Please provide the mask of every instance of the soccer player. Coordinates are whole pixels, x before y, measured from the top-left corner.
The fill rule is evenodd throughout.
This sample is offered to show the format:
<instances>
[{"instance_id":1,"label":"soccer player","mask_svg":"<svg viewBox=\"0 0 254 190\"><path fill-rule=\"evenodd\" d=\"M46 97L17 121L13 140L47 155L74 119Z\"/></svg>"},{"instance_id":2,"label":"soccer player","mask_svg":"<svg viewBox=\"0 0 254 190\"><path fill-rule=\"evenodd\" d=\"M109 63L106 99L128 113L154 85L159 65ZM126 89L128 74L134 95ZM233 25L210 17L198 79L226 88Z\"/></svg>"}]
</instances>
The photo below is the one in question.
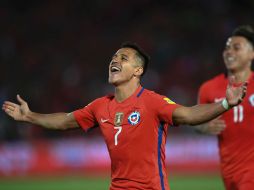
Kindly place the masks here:
<instances>
[{"instance_id":1,"label":"soccer player","mask_svg":"<svg viewBox=\"0 0 254 190\"><path fill-rule=\"evenodd\" d=\"M242 103L238 105L218 118L197 127L198 130L204 133L209 134L218 135L218 141L222 175L226 189L229 190L250 190L254 189L254 110L254 74L251 69L251 65L254 58L254 29L250 26L240 26L234 30L232 34L227 40L223 55L224 61L227 71L207 81L201 85L199 92L199 104L208 103L219 102L225 98L225 91L229 82L229 77L233 75L235 76L234 86L238 86L245 81L248 81L248 90L245 98Z\"/></svg>"},{"instance_id":2,"label":"soccer player","mask_svg":"<svg viewBox=\"0 0 254 190\"><path fill-rule=\"evenodd\" d=\"M81 127L86 131L95 125L99 125L108 149L111 161L111 181L110 190L134 189L169 190L165 164L165 146L168 126L186 124L194 125L206 122L219 116L230 108L239 104L245 95L247 87L243 84L237 87L233 87L230 83L225 91L226 97L220 102L203 105L198 105L191 107L187 107L176 104L168 98L146 89L140 85L141 76L145 73L149 59L146 53L136 44L126 43L114 54L109 65L109 76L108 80L110 84L114 85L115 89L114 95L109 95L96 99L91 103L84 107L71 113L61 113L43 114L32 112L29 108L27 103L17 94L18 104L9 101L5 101L2 108L9 116L18 121L26 121L47 128L64 130L64 129Z\"/></svg>"}]
</instances>

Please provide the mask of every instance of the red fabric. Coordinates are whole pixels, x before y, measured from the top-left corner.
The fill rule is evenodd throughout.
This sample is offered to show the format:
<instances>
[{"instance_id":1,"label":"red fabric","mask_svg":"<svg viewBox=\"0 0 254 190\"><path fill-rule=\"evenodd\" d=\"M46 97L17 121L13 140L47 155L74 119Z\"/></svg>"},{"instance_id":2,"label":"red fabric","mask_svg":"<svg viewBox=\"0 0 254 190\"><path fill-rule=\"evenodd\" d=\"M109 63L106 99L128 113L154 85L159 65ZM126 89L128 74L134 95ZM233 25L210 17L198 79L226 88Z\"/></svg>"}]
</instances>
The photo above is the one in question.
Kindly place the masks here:
<instances>
[{"instance_id":1,"label":"red fabric","mask_svg":"<svg viewBox=\"0 0 254 190\"><path fill-rule=\"evenodd\" d=\"M251 171L251 169L244 171L245 172L235 174L234 177L232 177L224 178L224 180L225 186L227 190L253 190L254 184L254 172L253 167Z\"/></svg>"},{"instance_id":2,"label":"red fabric","mask_svg":"<svg viewBox=\"0 0 254 190\"><path fill-rule=\"evenodd\" d=\"M218 136L220 152L221 163L222 173L225 179L226 179L225 184L231 183L229 179L233 180L235 176L242 175L244 172L254 170L254 115L254 75L252 74L248 81L248 86L247 93L242 103L223 114L222 118L226 123L226 129ZM228 81L225 75L221 74L210 80L206 82L200 87L199 94L199 103L210 103L215 102L221 100L225 98L225 94ZM234 181L234 183L240 183L240 179L239 181ZM254 189L254 184L252 183L252 189Z\"/></svg>"},{"instance_id":3,"label":"red fabric","mask_svg":"<svg viewBox=\"0 0 254 190\"><path fill-rule=\"evenodd\" d=\"M149 189L154 190L169 189L167 180L165 164L165 147L167 132L167 125L173 125L172 120L172 114L174 110L178 105L165 100L166 97L157 94L151 91L145 89L143 92L140 86L133 95L124 101L119 103L115 100L113 96L107 96L96 100L87 106L74 112L74 115L81 127L86 130L99 123L99 125L107 145L111 160L111 165L112 181L110 189L112 190L125 189ZM120 125L116 126L115 122L117 119L117 113L122 113L123 115L122 119L119 119ZM161 136L160 133L159 126L161 130ZM160 123L165 123L160 126ZM161 141L158 141L160 136Z\"/></svg>"}]
</instances>

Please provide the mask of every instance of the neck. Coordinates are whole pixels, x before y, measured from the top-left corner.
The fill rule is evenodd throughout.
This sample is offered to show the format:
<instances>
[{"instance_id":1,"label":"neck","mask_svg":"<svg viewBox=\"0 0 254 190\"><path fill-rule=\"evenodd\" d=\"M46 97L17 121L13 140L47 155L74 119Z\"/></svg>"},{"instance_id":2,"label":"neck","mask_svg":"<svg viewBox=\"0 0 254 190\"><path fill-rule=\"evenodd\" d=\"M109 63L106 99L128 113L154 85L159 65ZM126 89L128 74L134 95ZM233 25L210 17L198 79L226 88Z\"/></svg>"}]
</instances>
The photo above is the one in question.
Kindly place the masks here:
<instances>
[{"instance_id":1,"label":"neck","mask_svg":"<svg viewBox=\"0 0 254 190\"><path fill-rule=\"evenodd\" d=\"M233 71L228 71L228 75L231 76L229 75L234 75L235 77L235 81L236 83L240 83L244 82L248 80L252 72L251 69L246 69L244 70L235 72Z\"/></svg>"},{"instance_id":2,"label":"neck","mask_svg":"<svg viewBox=\"0 0 254 190\"><path fill-rule=\"evenodd\" d=\"M132 95L137 89L140 85L140 83L138 82L136 83L128 83L120 85L115 87L115 98L117 102L121 102L123 101Z\"/></svg>"}]
</instances>

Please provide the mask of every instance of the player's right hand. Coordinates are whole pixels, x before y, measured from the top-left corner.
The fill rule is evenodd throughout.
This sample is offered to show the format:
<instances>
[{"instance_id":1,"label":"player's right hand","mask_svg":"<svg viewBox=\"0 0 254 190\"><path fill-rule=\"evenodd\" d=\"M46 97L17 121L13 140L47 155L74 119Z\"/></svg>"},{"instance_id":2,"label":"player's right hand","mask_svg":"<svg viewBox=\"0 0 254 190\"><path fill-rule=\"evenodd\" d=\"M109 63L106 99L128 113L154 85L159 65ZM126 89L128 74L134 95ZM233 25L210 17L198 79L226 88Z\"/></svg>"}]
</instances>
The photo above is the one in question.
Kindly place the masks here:
<instances>
[{"instance_id":1,"label":"player's right hand","mask_svg":"<svg viewBox=\"0 0 254 190\"><path fill-rule=\"evenodd\" d=\"M217 135L221 134L224 129L225 131L226 126L225 121L219 118L216 118L216 119L209 121L206 125L204 131L203 129L204 133L213 135Z\"/></svg>"},{"instance_id":2,"label":"player's right hand","mask_svg":"<svg viewBox=\"0 0 254 190\"><path fill-rule=\"evenodd\" d=\"M20 104L16 104L12 102L6 100L2 106L3 111L4 110L6 114L13 118L14 120L21 121L26 121L27 116L30 111L30 110L26 101L23 100L20 96L21 95L17 95L17 99Z\"/></svg>"}]
</instances>

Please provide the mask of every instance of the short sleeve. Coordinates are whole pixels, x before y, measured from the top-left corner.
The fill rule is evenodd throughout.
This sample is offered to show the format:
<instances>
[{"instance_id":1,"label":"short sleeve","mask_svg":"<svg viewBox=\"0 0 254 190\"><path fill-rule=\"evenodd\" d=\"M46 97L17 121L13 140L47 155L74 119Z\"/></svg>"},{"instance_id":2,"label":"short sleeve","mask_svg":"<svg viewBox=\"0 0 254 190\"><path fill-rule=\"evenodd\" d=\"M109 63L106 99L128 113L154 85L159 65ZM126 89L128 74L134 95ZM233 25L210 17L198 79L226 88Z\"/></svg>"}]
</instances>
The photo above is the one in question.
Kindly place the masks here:
<instances>
[{"instance_id":1,"label":"short sleeve","mask_svg":"<svg viewBox=\"0 0 254 190\"><path fill-rule=\"evenodd\" d=\"M94 107L94 101L83 108L77 110L73 112L75 118L79 125L86 131L90 128L96 125L97 123L94 112L93 113Z\"/></svg>"},{"instance_id":2,"label":"short sleeve","mask_svg":"<svg viewBox=\"0 0 254 190\"><path fill-rule=\"evenodd\" d=\"M170 125L175 125L173 124L173 120L172 118L173 112L176 108L180 106L168 98L164 96L158 94L154 94L153 99L153 106L154 110L158 117L161 122L164 122Z\"/></svg>"}]
</instances>

